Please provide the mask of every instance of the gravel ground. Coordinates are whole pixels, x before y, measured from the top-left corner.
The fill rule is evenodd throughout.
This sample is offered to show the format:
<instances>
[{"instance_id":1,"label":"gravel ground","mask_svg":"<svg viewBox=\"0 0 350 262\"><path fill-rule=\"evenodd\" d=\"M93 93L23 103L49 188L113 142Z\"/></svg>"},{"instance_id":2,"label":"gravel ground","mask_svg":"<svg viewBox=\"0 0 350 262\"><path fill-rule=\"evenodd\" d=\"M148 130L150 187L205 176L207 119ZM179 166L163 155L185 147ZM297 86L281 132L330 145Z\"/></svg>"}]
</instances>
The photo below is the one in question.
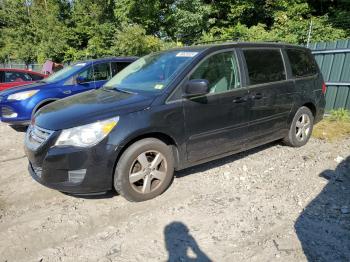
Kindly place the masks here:
<instances>
[{"instance_id":1,"label":"gravel ground","mask_svg":"<svg viewBox=\"0 0 350 262\"><path fill-rule=\"evenodd\" d=\"M113 193L97 197L85 198L70 196L44 187L32 180L27 171L27 162L23 150L23 133L17 133L1 123L0 125L0 261L227 261L350 261L350 138L332 143L312 139L306 146L296 149L274 143L176 173L176 178L170 188L158 198L143 203L131 203Z\"/></svg>"}]
</instances>

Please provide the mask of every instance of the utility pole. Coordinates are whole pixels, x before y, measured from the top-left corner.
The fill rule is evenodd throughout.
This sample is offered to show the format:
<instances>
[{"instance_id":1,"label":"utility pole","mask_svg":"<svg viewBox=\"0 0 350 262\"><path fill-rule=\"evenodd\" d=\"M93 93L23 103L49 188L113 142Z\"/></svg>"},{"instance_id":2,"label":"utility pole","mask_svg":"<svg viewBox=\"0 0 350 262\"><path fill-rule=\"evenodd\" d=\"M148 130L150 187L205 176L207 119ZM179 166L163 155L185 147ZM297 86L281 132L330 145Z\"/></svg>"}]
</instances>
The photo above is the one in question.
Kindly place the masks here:
<instances>
[{"instance_id":1,"label":"utility pole","mask_svg":"<svg viewBox=\"0 0 350 262\"><path fill-rule=\"evenodd\" d=\"M310 24L308 32L307 42L307 46L308 48L310 43L311 37L313 26L313 22L311 17Z\"/></svg>"}]
</instances>

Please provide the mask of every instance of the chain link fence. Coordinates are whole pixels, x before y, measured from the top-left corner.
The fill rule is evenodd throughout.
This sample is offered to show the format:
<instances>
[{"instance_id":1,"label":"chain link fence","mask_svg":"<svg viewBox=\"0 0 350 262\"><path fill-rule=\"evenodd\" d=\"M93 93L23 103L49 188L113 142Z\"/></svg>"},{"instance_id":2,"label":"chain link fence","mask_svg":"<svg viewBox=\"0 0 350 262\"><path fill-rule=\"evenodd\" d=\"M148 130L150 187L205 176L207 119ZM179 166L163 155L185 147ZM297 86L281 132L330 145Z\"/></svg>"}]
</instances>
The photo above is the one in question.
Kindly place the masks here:
<instances>
[{"instance_id":1,"label":"chain link fence","mask_svg":"<svg viewBox=\"0 0 350 262\"><path fill-rule=\"evenodd\" d=\"M26 64L22 63L0 63L0 68L9 68L22 69L26 69L37 72L41 72L43 64L30 64L27 66Z\"/></svg>"}]
</instances>

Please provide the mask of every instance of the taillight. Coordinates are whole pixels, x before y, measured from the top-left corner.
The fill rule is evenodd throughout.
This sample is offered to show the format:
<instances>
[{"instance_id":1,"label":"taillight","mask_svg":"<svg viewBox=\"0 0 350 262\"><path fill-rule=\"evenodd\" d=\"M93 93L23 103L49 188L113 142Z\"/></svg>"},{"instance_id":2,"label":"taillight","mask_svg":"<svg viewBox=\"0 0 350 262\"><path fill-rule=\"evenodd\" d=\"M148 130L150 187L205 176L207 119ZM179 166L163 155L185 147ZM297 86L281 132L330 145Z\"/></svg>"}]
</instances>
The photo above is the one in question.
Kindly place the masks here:
<instances>
[{"instance_id":1,"label":"taillight","mask_svg":"<svg viewBox=\"0 0 350 262\"><path fill-rule=\"evenodd\" d=\"M327 87L325 83L323 83L322 86L322 93L325 94L327 90Z\"/></svg>"}]
</instances>

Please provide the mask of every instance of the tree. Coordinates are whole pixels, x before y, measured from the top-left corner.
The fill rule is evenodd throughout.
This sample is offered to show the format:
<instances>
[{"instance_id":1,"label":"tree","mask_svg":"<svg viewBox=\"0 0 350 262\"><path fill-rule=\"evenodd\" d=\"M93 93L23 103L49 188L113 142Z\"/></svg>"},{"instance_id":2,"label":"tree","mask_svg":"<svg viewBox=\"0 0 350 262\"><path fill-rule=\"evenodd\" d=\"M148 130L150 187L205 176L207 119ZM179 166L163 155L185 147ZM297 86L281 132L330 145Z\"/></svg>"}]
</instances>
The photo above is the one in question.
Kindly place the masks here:
<instances>
[{"instance_id":1,"label":"tree","mask_svg":"<svg viewBox=\"0 0 350 262\"><path fill-rule=\"evenodd\" d=\"M3 25L1 32L3 39L3 43L4 47L1 52L3 57L6 57L13 60L19 60L23 61L27 64L34 62L36 58L36 54L34 50L36 50L36 44L35 42L36 38L31 21L30 16L29 6L24 3L18 0L10 1L4 0L2 4L2 8L0 10L0 18Z\"/></svg>"},{"instance_id":2,"label":"tree","mask_svg":"<svg viewBox=\"0 0 350 262\"><path fill-rule=\"evenodd\" d=\"M111 54L110 49L113 37L116 31L115 17L113 12L115 3L113 0L76 0L72 2L71 19L69 25L72 33L69 39L69 44L70 48L64 59L69 61L74 60L88 58L94 58L109 55Z\"/></svg>"},{"instance_id":3,"label":"tree","mask_svg":"<svg viewBox=\"0 0 350 262\"><path fill-rule=\"evenodd\" d=\"M25 61L25 63L42 62L47 59L52 59L58 62L66 62L112 55L139 55L173 46L175 41L189 45L194 43L212 41L223 39L238 39L244 41L264 41L269 40L300 44L305 44L311 20L313 24L311 41L326 41L350 37L350 2L338 0L331 1L319 0L161 0L0 0L0 61L9 60Z\"/></svg>"},{"instance_id":4,"label":"tree","mask_svg":"<svg viewBox=\"0 0 350 262\"><path fill-rule=\"evenodd\" d=\"M162 41L158 38L151 35L147 35L145 29L138 25L126 25L116 33L115 42L113 46L113 52L115 55L132 56L141 56L155 51L159 51L164 48Z\"/></svg>"},{"instance_id":5,"label":"tree","mask_svg":"<svg viewBox=\"0 0 350 262\"><path fill-rule=\"evenodd\" d=\"M277 41L281 41L296 44L305 44L311 20L313 21L314 27L312 38L315 41L329 41L344 38L349 35L344 29L334 28L328 21L327 16L314 16L314 11L307 1L297 0L279 0L275 1L269 0L230 1L229 1L222 0L215 3L213 15L223 15L224 19L216 20L217 22L213 24L209 31L203 34L202 40L207 41L212 41L216 39L236 39L244 41L264 41L268 40ZM255 13L254 17L250 16Z\"/></svg>"}]
</instances>

